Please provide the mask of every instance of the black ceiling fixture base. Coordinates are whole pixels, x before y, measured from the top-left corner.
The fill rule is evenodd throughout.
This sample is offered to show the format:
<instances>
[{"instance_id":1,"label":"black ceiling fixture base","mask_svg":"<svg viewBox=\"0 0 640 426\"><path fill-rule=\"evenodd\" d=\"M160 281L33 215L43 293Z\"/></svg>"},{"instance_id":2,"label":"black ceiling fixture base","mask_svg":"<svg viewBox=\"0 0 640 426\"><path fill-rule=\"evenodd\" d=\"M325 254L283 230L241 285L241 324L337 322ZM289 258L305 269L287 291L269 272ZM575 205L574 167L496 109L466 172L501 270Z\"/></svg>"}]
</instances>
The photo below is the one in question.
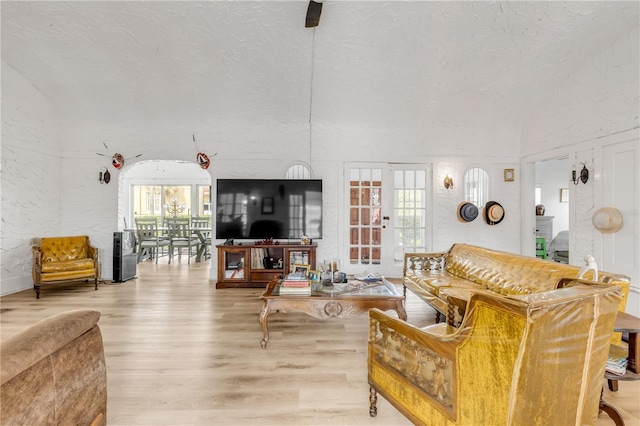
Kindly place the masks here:
<instances>
[{"instance_id":1,"label":"black ceiling fixture base","mask_svg":"<svg viewBox=\"0 0 640 426\"><path fill-rule=\"evenodd\" d=\"M319 24L320 17L322 9L322 3L310 0L307 11L305 26L307 28L317 27Z\"/></svg>"}]
</instances>

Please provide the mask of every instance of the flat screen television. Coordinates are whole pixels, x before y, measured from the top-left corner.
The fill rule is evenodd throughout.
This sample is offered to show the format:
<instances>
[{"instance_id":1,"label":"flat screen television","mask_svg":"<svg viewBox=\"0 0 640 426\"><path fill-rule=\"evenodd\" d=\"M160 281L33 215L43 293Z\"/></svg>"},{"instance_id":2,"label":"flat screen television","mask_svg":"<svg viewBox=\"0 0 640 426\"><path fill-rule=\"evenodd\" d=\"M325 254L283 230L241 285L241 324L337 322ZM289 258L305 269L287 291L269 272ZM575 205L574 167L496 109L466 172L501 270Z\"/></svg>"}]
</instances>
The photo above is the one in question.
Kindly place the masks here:
<instances>
[{"instance_id":1,"label":"flat screen television","mask_svg":"<svg viewBox=\"0 0 640 426\"><path fill-rule=\"evenodd\" d=\"M216 239L297 239L303 234L312 239L322 239L322 180L316 179L305 180L267 179L218 179L216 190Z\"/></svg>"}]
</instances>

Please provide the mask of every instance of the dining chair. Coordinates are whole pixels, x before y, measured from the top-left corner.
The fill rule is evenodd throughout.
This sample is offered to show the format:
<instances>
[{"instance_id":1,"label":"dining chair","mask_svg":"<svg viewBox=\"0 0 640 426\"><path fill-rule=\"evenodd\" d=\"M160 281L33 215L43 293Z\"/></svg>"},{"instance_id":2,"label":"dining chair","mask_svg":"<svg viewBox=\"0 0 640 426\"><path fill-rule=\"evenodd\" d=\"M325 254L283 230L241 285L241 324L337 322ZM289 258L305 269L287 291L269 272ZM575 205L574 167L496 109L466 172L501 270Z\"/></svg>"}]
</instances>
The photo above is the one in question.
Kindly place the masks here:
<instances>
[{"instance_id":1,"label":"dining chair","mask_svg":"<svg viewBox=\"0 0 640 426\"><path fill-rule=\"evenodd\" d=\"M189 218L169 218L167 222L169 233L169 238L170 242L169 249L169 263L171 263L175 249L178 249L178 258L180 259L183 247L187 249L188 263L190 263L190 259L194 254L191 248L198 248L200 244L200 240L197 235L194 235L191 229Z\"/></svg>"},{"instance_id":2,"label":"dining chair","mask_svg":"<svg viewBox=\"0 0 640 426\"><path fill-rule=\"evenodd\" d=\"M201 258L209 258L211 254L210 253L210 248L212 243L211 232L212 232L211 225L211 218L208 216L194 216L191 220L191 227L193 231L195 231L200 241L201 246L199 249Z\"/></svg>"},{"instance_id":3,"label":"dining chair","mask_svg":"<svg viewBox=\"0 0 640 426\"><path fill-rule=\"evenodd\" d=\"M137 263L140 262L144 249L150 250L152 258L155 257L155 263L158 264L158 258L160 255L160 248L169 248L170 244L170 240L160 235L157 224L157 218L145 219L135 219L138 248Z\"/></svg>"}]
</instances>

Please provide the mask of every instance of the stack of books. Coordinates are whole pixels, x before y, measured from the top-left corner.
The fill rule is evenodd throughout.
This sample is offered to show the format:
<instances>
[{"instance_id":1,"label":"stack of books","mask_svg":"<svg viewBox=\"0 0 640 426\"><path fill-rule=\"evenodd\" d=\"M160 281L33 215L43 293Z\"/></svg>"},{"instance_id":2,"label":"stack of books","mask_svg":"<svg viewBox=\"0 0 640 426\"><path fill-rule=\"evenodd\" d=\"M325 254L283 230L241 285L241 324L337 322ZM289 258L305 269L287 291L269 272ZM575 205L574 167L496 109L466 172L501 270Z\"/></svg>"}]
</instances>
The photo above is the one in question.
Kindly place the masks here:
<instances>
[{"instance_id":1,"label":"stack of books","mask_svg":"<svg viewBox=\"0 0 640 426\"><path fill-rule=\"evenodd\" d=\"M617 351L612 350L609 355L606 365L606 371L618 375L624 375L627 369L628 359L625 353L616 353Z\"/></svg>"},{"instance_id":2,"label":"stack of books","mask_svg":"<svg viewBox=\"0 0 640 426\"><path fill-rule=\"evenodd\" d=\"M280 295L290 295L294 294L299 295L311 295L311 286L309 281L305 274L301 273L289 273L283 281L280 287Z\"/></svg>"}]
</instances>

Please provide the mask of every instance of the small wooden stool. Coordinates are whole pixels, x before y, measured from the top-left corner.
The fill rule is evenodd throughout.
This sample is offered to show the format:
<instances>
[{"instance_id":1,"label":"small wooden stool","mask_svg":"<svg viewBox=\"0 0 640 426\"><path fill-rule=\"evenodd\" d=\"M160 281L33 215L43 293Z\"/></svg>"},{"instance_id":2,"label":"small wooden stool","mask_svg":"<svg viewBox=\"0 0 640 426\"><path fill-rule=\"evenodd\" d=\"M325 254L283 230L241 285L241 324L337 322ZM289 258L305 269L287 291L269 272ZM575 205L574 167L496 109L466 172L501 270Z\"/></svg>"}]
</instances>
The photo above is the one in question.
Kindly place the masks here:
<instances>
[{"instance_id":1,"label":"small wooden stool","mask_svg":"<svg viewBox=\"0 0 640 426\"><path fill-rule=\"evenodd\" d=\"M544 237L537 237L536 240L536 257L539 257L543 259L547 259L547 255L546 240Z\"/></svg>"}]
</instances>

